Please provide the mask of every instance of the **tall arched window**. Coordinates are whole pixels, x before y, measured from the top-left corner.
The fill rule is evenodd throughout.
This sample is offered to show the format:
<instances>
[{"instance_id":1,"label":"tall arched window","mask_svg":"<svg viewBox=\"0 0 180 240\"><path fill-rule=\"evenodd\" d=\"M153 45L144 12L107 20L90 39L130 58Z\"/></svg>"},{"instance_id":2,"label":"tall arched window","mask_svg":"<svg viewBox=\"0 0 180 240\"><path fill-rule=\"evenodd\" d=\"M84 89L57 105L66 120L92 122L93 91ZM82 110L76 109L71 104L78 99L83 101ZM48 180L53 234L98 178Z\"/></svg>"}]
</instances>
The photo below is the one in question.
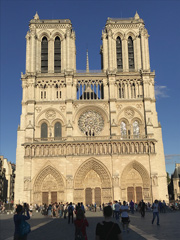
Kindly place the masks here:
<instances>
[{"instance_id":1,"label":"tall arched window","mask_svg":"<svg viewBox=\"0 0 180 240\"><path fill-rule=\"evenodd\" d=\"M119 70L123 68L122 55L122 43L120 37L117 37L116 42L116 47L117 61L117 69Z\"/></svg>"},{"instance_id":2,"label":"tall arched window","mask_svg":"<svg viewBox=\"0 0 180 240\"><path fill-rule=\"evenodd\" d=\"M46 37L43 37L41 44L41 72L46 73L48 72L48 41Z\"/></svg>"},{"instance_id":3,"label":"tall arched window","mask_svg":"<svg viewBox=\"0 0 180 240\"><path fill-rule=\"evenodd\" d=\"M129 65L129 69L134 69L134 53L133 42L132 37L129 37L128 40L128 53Z\"/></svg>"},{"instance_id":4,"label":"tall arched window","mask_svg":"<svg viewBox=\"0 0 180 240\"><path fill-rule=\"evenodd\" d=\"M57 139L57 138L61 138L62 135L61 124L60 122L56 122L54 128L54 138Z\"/></svg>"},{"instance_id":5,"label":"tall arched window","mask_svg":"<svg viewBox=\"0 0 180 240\"><path fill-rule=\"evenodd\" d=\"M121 137L126 137L127 135L127 130L126 123L122 121L120 125L121 133Z\"/></svg>"},{"instance_id":6,"label":"tall arched window","mask_svg":"<svg viewBox=\"0 0 180 240\"><path fill-rule=\"evenodd\" d=\"M54 47L54 72L61 72L61 42L59 37L57 37L55 38Z\"/></svg>"},{"instance_id":7,"label":"tall arched window","mask_svg":"<svg viewBox=\"0 0 180 240\"><path fill-rule=\"evenodd\" d=\"M48 128L46 123L45 122L41 124L41 139L47 139L48 135Z\"/></svg>"},{"instance_id":8,"label":"tall arched window","mask_svg":"<svg viewBox=\"0 0 180 240\"><path fill-rule=\"evenodd\" d=\"M140 130L138 121L134 121L133 124L133 133L134 137L137 137L138 139L140 132Z\"/></svg>"}]
</instances>

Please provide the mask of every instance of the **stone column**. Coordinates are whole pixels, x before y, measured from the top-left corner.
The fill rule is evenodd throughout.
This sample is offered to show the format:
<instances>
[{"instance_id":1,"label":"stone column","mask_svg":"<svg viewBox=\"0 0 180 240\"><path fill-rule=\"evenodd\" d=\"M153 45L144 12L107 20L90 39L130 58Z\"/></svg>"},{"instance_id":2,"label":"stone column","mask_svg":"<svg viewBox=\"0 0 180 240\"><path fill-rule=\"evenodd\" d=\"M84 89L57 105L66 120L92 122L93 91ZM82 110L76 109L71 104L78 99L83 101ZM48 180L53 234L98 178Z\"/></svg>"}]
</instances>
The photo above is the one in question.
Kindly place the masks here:
<instances>
[{"instance_id":1,"label":"stone column","mask_svg":"<svg viewBox=\"0 0 180 240\"><path fill-rule=\"evenodd\" d=\"M72 65L73 70L76 70L76 48L75 41L76 37L75 36L75 32L73 31L71 35L72 43L72 62L73 60Z\"/></svg>"},{"instance_id":2,"label":"stone column","mask_svg":"<svg viewBox=\"0 0 180 240\"><path fill-rule=\"evenodd\" d=\"M68 29L66 33L66 61L67 59L66 65L66 69L69 70L70 68L70 29Z\"/></svg>"},{"instance_id":3,"label":"stone column","mask_svg":"<svg viewBox=\"0 0 180 240\"><path fill-rule=\"evenodd\" d=\"M53 39L50 39L48 42L48 71L49 73L53 73L54 71L54 44Z\"/></svg>"},{"instance_id":4,"label":"stone column","mask_svg":"<svg viewBox=\"0 0 180 240\"><path fill-rule=\"evenodd\" d=\"M26 36L26 73L30 71L30 36L29 31Z\"/></svg>"},{"instance_id":5,"label":"stone column","mask_svg":"<svg viewBox=\"0 0 180 240\"><path fill-rule=\"evenodd\" d=\"M108 55L107 46L107 42L106 33L102 33L103 47L103 69L105 72L108 68Z\"/></svg>"},{"instance_id":6,"label":"stone column","mask_svg":"<svg viewBox=\"0 0 180 240\"><path fill-rule=\"evenodd\" d=\"M61 43L61 71L65 70L66 68L66 39L67 38L63 37Z\"/></svg>"},{"instance_id":7,"label":"stone column","mask_svg":"<svg viewBox=\"0 0 180 240\"><path fill-rule=\"evenodd\" d=\"M95 188L92 188L92 204L96 203L95 202Z\"/></svg>"},{"instance_id":8,"label":"stone column","mask_svg":"<svg viewBox=\"0 0 180 240\"><path fill-rule=\"evenodd\" d=\"M122 39L122 48L123 62L123 70L124 72L128 72L129 67L128 58L128 50L127 39Z\"/></svg>"},{"instance_id":9,"label":"stone column","mask_svg":"<svg viewBox=\"0 0 180 240\"><path fill-rule=\"evenodd\" d=\"M36 72L41 72L41 43L39 39L36 39Z\"/></svg>"},{"instance_id":10,"label":"stone column","mask_svg":"<svg viewBox=\"0 0 180 240\"><path fill-rule=\"evenodd\" d=\"M150 66L149 51L149 46L148 39L149 35L147 33L145 36L145 46L146 60L146 70L149 70L150 72Z\"/></svg>"},{"instance_id":11,"label":"stone column","mask_svg":"<svg viewBox=\"0 0 180 240\"><path fill-rule=\"evenodd\" d=\"M32 31L31 34L31 72L35 73L33 72L35 72L36 60L36 54L35 56L36 52L36 48L35 35L35 31Z\"/></svg>"},{"instance_id":12,"label":"stone column","mask_svg":"<svg viewBox=\"0 0 180 240\"><path fill-rule=\"evenodd\" d=\"M136 51L137 49L136 53L137 65L137 70L138 70L142 69L142 65L141 52L140 40L139 35L136 39Z\"/></svg>"},{"instance_id":13,"label":"stone column","mask_svg":"<svg viewBox=\"0 0 180 240\"><path fill-rule=\"evenodd\" d=\"M108 49L109 63L108 69L111 71L112 69L112 38L111 40L112 36L112 33L110 29L108 32Z\"/></svg>"},{"instance_id":14,"label":"stone column","mask_svg":"<svg viewBox=\"0 0 180 240\"><path fill-rule=\"evenodd\" d=\"M142 69L145 70L146 69L146 65L145 52L145 44L144 33L145 32L141 31L141 45L142 59Z\"/></svg>"}]
</instances>

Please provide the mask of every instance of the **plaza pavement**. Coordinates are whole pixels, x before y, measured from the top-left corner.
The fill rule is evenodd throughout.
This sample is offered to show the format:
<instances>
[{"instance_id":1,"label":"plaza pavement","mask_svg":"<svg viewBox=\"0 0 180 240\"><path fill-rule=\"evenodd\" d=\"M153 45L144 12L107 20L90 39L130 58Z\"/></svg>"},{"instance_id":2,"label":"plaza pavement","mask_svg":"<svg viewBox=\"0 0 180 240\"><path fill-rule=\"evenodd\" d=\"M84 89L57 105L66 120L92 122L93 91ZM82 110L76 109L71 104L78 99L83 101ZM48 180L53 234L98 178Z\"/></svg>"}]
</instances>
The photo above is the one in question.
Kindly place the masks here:
<instances>
[{"instance_id":1,"label":"plaza pavement","mask_svg":"<svg viewBox=\"0 0 180 240\"><path fill-rule=\"evenodd\" d=\"M130 214L130 229L129 233L125 232L122 232L122 236L123 240L180 240L180 211L171 212L165 213L160 214L160 226L156 226L156 219L153 225L151 224L152 218L152 212L146 212L145 218L142 218L137 211L134 215ZM31 232L28 236L28 240L74 240L74 226L72 223L70 224L67 223L67 219L54 219L42 216L40 213L35 212L29 221L31 228ZM13 220L13 215L0 214L0 240L13 240L14 225ZM103 217L102 212L89 212L89 210L86 214L87 219L89 223L89 227L87 229L88 240L95 240L95 234L96 224L102 221ZM119 222L121 230L123 229Z\"/></svg>"}]
</instances>

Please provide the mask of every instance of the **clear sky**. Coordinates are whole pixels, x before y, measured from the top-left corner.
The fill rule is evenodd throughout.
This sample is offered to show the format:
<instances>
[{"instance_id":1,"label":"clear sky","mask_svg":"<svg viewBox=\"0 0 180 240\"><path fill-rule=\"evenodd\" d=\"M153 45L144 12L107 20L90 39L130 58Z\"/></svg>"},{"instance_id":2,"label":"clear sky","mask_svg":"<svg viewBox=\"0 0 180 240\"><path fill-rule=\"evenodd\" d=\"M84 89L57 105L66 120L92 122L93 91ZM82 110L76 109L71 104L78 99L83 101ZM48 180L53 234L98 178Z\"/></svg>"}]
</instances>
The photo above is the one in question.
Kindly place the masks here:
<instances>
[{"instance_id":1,"label":"clear sky","mask_svg":"<svg viewBox=\"0 0 180 240\"><path fill-rule=\"evenodd\" d=\"M16 161L17 128L20 123L22 93L21 82L21 72L25 73L25 66L26 44L25 37L28 30L28 24L37 11L39 15L40 19L71 19L76 35L77 65L77 70L84 70L86 67L86 49L88 46L89 54L90 70L96 70L100 69L100 50L102 29L104 28L107 18L127 18L134 17L136 10L144 22L149 34L149 45L150 51L151 71L155 70L156 74L155 82L158 118L162 127L164 150L166 157L166 166L169 173L173 172L176 163L180 163L180 26L180 1L167 0L165 1L158 0L126 1L117 0L117 1L94 0L88 1L84 0L80 1L42 0L21 1L15 0L11 1L7 0L1 0L0 17L0 54L1 58L0 67L0 76L1 80L0 91L0 154L12 162Z\"/></svg>"}]
</instances>

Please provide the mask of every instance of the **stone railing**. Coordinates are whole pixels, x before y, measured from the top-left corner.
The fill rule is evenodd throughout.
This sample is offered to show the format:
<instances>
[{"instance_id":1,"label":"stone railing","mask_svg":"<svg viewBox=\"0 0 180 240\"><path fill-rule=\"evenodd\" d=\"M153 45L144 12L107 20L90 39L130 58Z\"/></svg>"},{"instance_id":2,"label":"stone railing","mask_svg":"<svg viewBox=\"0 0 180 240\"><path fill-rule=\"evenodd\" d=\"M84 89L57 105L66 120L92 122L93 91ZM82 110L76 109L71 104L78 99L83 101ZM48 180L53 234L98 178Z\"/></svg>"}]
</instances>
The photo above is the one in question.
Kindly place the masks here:
<instances>
[{"instance_id":1,"label":"stone railing","mask_svg":"<svg viewBox=\"0 0 180 240\"><path fill-rule=\"evenodd\" d=\"M45 143L52 142L60 142L83 141L96 141L113 140L139 140L150 139L150 137L146 135L129 135L125 136L115 135L110 136L112 137L108 136L80 136L64 137L60 137L56 138L52 137L44 138L33 138L35 139L30 138L26 138L26 143L30 143L45 142Z\"/></svg>"},{"instance_id":2,"label":"stone railing","mask_svg":"<svg viewBox=\"0 0 180 240\"><path fill-rule=\"evenodd\" d=\"M115 136L111 140L106 137L89 137L85 138L81 137L78 137L66 140L65 139L58 141L43 141L35 139L33 142L27 142L24 144L25 150L25 157L40 157L49 156L53 157L58 156L66 156L70 155L74 156L91 155L111 155L118 154L116 155L125 154L155 154L155 140L146 138L142 139L122 139L117 137L114 140Z\"/></svg>"}]
</instances>

